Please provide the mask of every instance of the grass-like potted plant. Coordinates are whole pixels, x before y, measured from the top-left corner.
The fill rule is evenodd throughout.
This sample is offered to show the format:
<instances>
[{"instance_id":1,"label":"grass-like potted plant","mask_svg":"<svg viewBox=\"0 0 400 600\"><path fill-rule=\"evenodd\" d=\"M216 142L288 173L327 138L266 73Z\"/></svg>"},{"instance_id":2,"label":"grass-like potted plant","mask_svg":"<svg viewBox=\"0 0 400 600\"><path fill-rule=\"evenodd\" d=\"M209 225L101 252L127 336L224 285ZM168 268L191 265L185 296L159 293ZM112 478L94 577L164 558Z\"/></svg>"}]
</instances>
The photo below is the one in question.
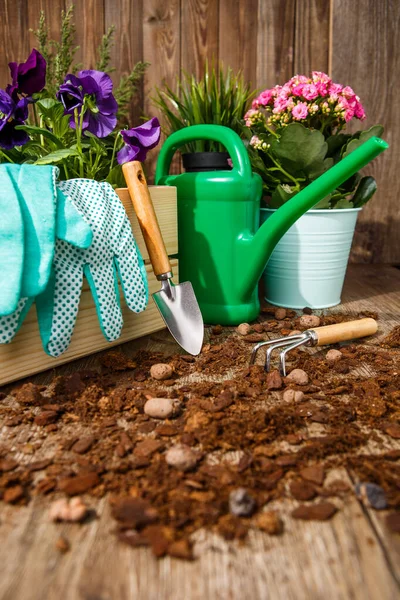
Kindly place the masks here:
<instances>
[{"instance_id":1,"label":"grass-like potted plant","mask_svg":"<svg viewBox=\"0 0 400 600\"><path fill-rule=\"evenodd\" d=\"M242 117L253 95L250 84L245 81L241 72L235 74L230 67L225 69L221 64L218 70L207 62L205 66L203 78L198 78L194 75L183 72L181 78L177 80L177 89L175 93L167 84L162 88L156 88L156 94L153 100L154 105L161 111L165 121L165 133L168 135L190 125L207 124L222 125L231 128L241 136L243 128ZM230 168L227 162L229 156L222 145L216 141L206 140L197 140L181 148L182 153L183 165L186 171L198 171L225 170Z\"/></svg>"},{"instance_id":2,"label":"grass-like potted plant","mask_svg":"<svg viewBox=\"0 0 400 600\"><path fill-rule=\"evenodd\" d=\"M261 211L261 221L268 219L274 211L332 166L346 156L372 136L381 136L383 128L380 124L352 134L344 132L346 125L353 119L364 120L365 112L359 98L351 88L334 82L324 73L314 71L311 76L297 75L283 85L264 90L252 103L252 107L245 115L247 142L253 170L263 178L265 207ZM357 173L298 220L277 245L265 270L266 299L273 304L295 308L307 306L314 308L325 308L339 303L357 217L364 204L370 200L376 190L376 183L373 177Z\"/></svg>"}]
</instances>

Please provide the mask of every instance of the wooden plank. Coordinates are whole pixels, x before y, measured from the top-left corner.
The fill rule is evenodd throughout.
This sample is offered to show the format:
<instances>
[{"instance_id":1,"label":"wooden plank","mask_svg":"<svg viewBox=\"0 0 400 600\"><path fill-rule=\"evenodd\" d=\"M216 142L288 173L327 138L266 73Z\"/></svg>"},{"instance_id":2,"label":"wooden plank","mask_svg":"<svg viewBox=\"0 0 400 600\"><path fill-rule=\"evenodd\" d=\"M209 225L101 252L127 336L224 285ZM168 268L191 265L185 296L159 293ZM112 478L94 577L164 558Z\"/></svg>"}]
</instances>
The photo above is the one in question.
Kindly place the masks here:
<instances>
[{"instance_id":1,"label":"wooden plank","mask_svg":"<svg viewBox=\"0 0 400 600\"><path fill-rule=\"evenodd\" d=\"M304 0L296 3L295 38L294 67L294 74L303 74L308 75L313 70L322 71L328 73L329 69L330 16L330 4L332 0Z\"/></svg>"},{"instance_id":2,"label":"wooden plank","mask_svg":"<svg viewBox=\"0 0 400 600\"><path fill-rule=\"evenodd\" d=\"M111 50L111 64L116 70L109 75L113 78L114 85L118 85L121 77L130 73L136 63L143 60L143 5L142 0L136 0L133 2L130 0L105 0L105 31L108 31L109 27L115 25L114 44ZM128 122L130 127L140 125L143 114L143 80L138 84L138 92L134 97L130 107Z\"/></svg>"},{"instance_id":3,"label":"wooden plank","mask_svg":"<svg viewBox=\"0 0 400 600\"><path fill-rule=\"evenodd\" d=\"M279 504L286 528L284 536L270 537L257 531L251 532L246 545L232 547L217 536L201 531L196 534L196 563L191 563L169 558L157 561L146 548L132 549L118 542L110 531L111 516L107 498L96 504L89 498L89 505L95 507L99 517L84 526L49 523L43 500L35 498L27 508L2 506L0 559L3 566L0 582L0 594L3 600L51 600L55 597L71 600L79 598L123 598L139 600L201 600L205 598L271 600L307 600L311 598L323 598L329 589L329 600L392 600L398 596L398 588L387 567L384 554L356 500L352 498L329 523L294 521L288 514L293 507L293 503ZM63 556L55 550L55 542L61 534L70 541L71 550Z\"/></svg>"},{"instance_id":4,"label":"wooden plank","mask_svg":"<svg viewBox=\"0 0 400 600\"><path fill-rule=\"evenodd\" d=\"M294 63L295 24L296 8L296 0L288 0L284 2L277 0L263 0L259 2L258 15L257 58L257 72L256 87L262 89L268 88L278 84L282 84L293 75Z\"/></svg>"},{"instance_id":5,"label":"wooden plank","mask_svg":"<svg viewBox=\"0 0 400 600\"><path fill-rule=\"evenodd\" d=\"M13 61L17 62L21 62L25 61L28 55L29 33L29 21L26 3L24 0L4 0L0 4L0 45L2 49L0 60L0 87L4 89L11 80L9 72L8 63Z\"/></svg>"},{"instance_id":6,"label":"wooden plank","mask_svg":"<svg viewBox=\"0 0 400 600\"><path fill-rule=\"evenodd\" d=\"M54 367L101 350L107 349L125 342L164 328L164 323L154 302L149 297L149 305L143 313L136 314L129 310L122 298L121 302L124 324L120 338L113 342L108 342L104 337L100 329L94 304L90 290L85 282L82 292L78 316L71 343L67 351L57 358L52 358L44 353L41 343L34 305L12 343L0 346L0 360L1 364L0 385L5 384ZM147 272L150 295L159 290L160 286L154 275L150 266L147 266ZM178 263L175 259L171 264L175 276L174 280L178 281Z\"/></svg>"},{"instance_id":7,"label":"wooden plank","mask_svg":"<svg viewBox=\"0 0 400 600\"><path fill-rule=\"evenodd\" d=\"M104 23L104 4L103 0L79 0L74 2L75 8L74 10L77 36L76 34L77 43L80 47L76 54L76 62L82 63L82 69L94 69L98 58L98 48L105 30Z\"/></svg>"},{"instance_id":8,"label":"wooden plank","mask_svg":"<svg viewBox=\"0 0 400 600\"><path fill-rule=\"evenodd\" d=\"M219 0L186 0L181 6L182 33L181 46L181 68L199 78L203 76L204 72L204 66L207 59L210 64L218 62L218 34L219 16L218 12L219 4Z\"/></svg>"},{"instance_id":9,"label":"wooden plank","mask_svg":"<svg viewBox=\"0 0 400 600\"><path fill-rule=\"evenodd\" d=\"M161 86L164 81L174 89L176 85L176 77L180 71L180 45L181 41L180 32L181 27L180 14L180 0L147 0L144 4L143 19L144 60L149 62L150 66L146 73L144 85L144 114L151 116L159 116L162 123L163 120L159 112L152 104L151 100L155 86ZM146 176L150 183L153 179L158 150L156 149L150 152L146 160ZM179 162L176 158L171 168L171 172L179 172Z\"/></svg>"},{"instance_id":10,"label":"wooden plank","mask_svg":"<svg viewBox=\"0 0 400 600\"><path fill-rule=\"evenodd\" d=\"M351 258L357 262L390 263L400 263L400 237L398 233L400 225L398 214L393 210L397 200L398 165L400 158L400 125L398 117L400 109L400 97L392 83L400 78L400 64L397 41L400 18L400 3L389 0L378 2L371 0L357 0L350 2L343 0L334 0L332 7L332 75L336 82L350 85L360 97L366 109L367 120L361 124L362 128L367 128L377 123L382 123L385 127L384 138L390 143L390 149L366 168L365 172L372 175L377 179L378 191L376 195L366 206L360 214ZM360 123L355 123L353 128L360 129Z\"/></svg>"},{"instance_id":11,"label":"wooden plank","mask_svg":"<svg viewBox=\"0 0 400 600\"><path fill-rule=\"evenodd\" d=\"M256 41L258 28L258 10L263 11L263 4L271 4L261 0L249 0L237 2L232 2L232 0L220 0L219 33L219 57L225 66L231 66L235 71L242 70L244 75L245 79L251 82L253 87L256 87L258 50Z\"/></svg>"}]
</instances>

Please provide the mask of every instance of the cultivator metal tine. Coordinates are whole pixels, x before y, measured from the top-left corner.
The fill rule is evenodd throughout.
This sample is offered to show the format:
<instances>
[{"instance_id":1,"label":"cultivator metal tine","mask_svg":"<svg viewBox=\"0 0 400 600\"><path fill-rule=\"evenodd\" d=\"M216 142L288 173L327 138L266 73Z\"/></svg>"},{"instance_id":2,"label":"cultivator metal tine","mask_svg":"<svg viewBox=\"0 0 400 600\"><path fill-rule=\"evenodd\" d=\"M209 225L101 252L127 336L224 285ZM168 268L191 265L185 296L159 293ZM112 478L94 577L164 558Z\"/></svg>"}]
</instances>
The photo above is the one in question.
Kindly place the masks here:
<instances>
[{"instance_id":1,"label":"cultivator metal tine","mask_svg":"<svg viewBox=\"0 0 400 600\"><path fill-rule=\"evenodd\" d=\"M293 343L282 350L279 355L279 367L280 373L284 376L286 376L286 354L290 351L303 345L308 345L311 340L309 336L305 335L303 339ZM266 362L265 368L268 366Z\"/></svg>"},{"instance_id":2,"label":"cultivator metal tine","mask_svg":"<svg viewBox=\"0 0 400 600\"><path fill-rule=\"evenodd\" d=\"M269 346L266 356L265 370L268 371L270 367L271 357L273 350L287 345L291 345L295 342L301 340L308 339L303 333L288 337L284 337L276 339L270 340L256 344L253 348L249 364L252 365L255 363L256 357L259 349L265 346Z\"/></svg>"}]
</instances>

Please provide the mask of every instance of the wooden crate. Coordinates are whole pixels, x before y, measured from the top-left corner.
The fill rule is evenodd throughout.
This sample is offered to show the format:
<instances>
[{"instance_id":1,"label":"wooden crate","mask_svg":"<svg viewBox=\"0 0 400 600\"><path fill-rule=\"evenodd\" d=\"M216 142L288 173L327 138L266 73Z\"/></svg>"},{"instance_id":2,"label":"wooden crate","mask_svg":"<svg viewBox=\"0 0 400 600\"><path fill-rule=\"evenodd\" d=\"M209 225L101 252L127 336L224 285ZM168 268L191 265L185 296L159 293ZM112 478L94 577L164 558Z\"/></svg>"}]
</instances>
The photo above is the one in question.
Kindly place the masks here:
<instances>
[{"instance_id":1,"label":"wooden crate","mask_svg":"<svg viewBox=\"0 0 400 600\"><path fill-rule=\"evenodd\" d=\"M121 298L124 325L121 337L115 342L108 342L101 333L93 300L85 279L78 316L71 344L67 351L58 358L52 358L43 351L38 328L35 306L33 305L16 337L10 344L0 346L0 385L46 370L75 359L119 344L159 330L165 327L164 323L153 300L149 298L148 306L143 313L135 314L128 309L123 298ZM150 186L150 192L169 256L178 252L176 204L176 188L165 186ZM134 235L146 264L150 295L160 289L160 284L156 279L149 263L149 256L126 188L117 191L124 205L132 225ZM174 274L174 282L178 281L178 262L174 258L171 262Z\"/></svg>"}]
</instances>

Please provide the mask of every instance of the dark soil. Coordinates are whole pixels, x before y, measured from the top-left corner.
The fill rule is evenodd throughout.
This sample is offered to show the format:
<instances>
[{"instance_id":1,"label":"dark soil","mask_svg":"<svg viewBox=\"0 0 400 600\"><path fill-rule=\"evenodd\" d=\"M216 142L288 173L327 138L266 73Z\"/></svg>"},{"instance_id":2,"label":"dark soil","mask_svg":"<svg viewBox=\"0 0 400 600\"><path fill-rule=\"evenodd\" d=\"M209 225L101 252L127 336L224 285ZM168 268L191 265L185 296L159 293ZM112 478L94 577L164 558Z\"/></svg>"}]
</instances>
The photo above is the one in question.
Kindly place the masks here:
<instances>
[{"instance_id":1,"label":"dark soil","mask_svg":"<svg viewBox=\"0 0 400 600\"><path fill-rule=\"evenodd\" d=\"M396 509L400 508L400 416L400 335L397 327L379 346L361 342L342 345L342 359L334 364L325 361L326 348L314 352L299 350L291 352L289 368L305 369L309 377L308 385L291 384L276 373L267 375L261 365L248 366L251 349L256 342L299 329L299 316L290 310L284 320L276 321L273 308L266 308L248 335L240 337L234 328L209 328L209 339L198 358L179 354L167 358L160 353L139 352L133 359L116 350L102 357L100 371L82 371L69 376L56 377L49 387L25 383L0 397L0 415L4 424L0 455L0 499L13 504L27 504L35 494L52 498L82 494L98 498L109 495L117 538L131 546L150 545L157 558L166 554L187 559L192 558L190 535L201 527L211 529L228 539L244 540L250 527L268 530L259 515L271 501L276 512L285 498L293 498L292 519L325 520L332 518L341 505L335 498L345 499L355 492L345 479L328 480L329 472L344 466L352 481L381 485L391 514L388 522L393 531L399 530ZM144 412L144 405L150 397L164 397L179 400L181 407L173 420L150 419ZM167 465L165 458L166 449L180 443L196 452L197 461L190 472ZM164 361L175 369L172 379L157 382L150 377L150 366ZM238 492L252 508L247 517L231 513L233 492L241 488L247 493ZM373 314L346 315L330 313L322 317L321 326ZM302 402L283 402L283 390L290 388L304 392ZM275 520L270 534L282 531L279 513L272 513ZM23 452L27 460L15 460Z\"/></svg>"}]
</instances>

